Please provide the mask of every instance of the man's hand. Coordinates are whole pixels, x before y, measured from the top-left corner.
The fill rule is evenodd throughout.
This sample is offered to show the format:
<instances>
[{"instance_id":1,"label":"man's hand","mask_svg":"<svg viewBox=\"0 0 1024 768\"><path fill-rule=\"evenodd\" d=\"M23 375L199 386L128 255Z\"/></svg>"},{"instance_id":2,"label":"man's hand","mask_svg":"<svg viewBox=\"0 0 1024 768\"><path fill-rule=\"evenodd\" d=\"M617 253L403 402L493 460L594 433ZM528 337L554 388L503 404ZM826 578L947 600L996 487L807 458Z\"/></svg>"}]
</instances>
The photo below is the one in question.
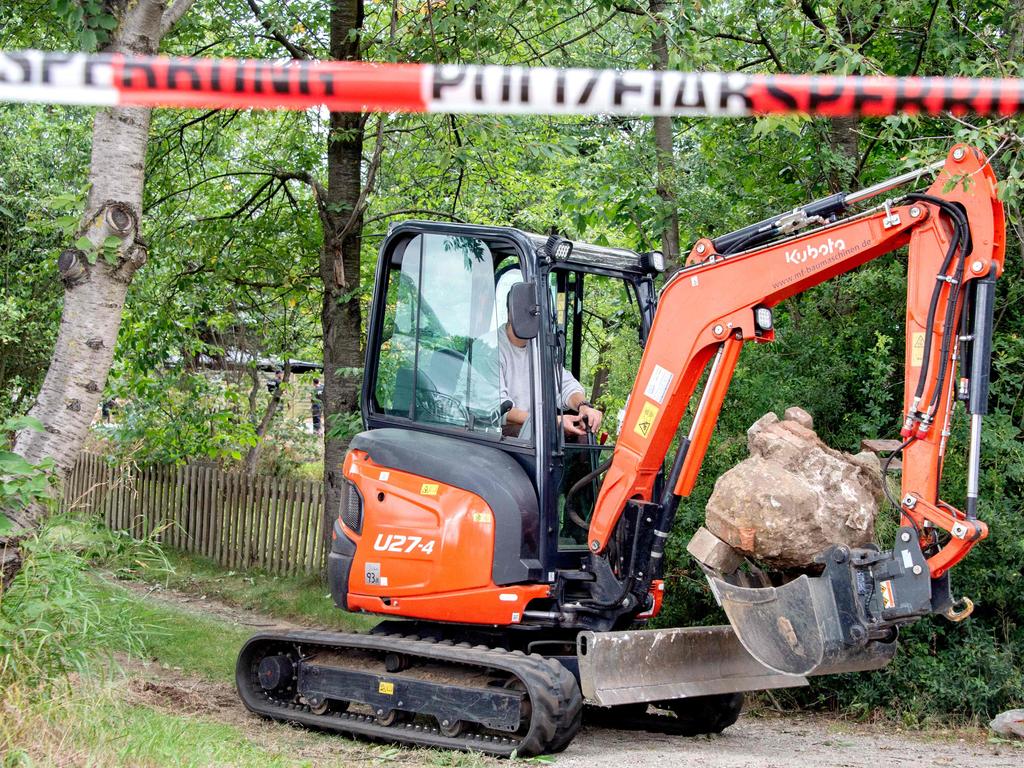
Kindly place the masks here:
<instances>
[{"instance_id":1,"label":"man's hand","mask_svg":"<svg viewBox=\"0 0 1024 768\"><path fill-rule=\"evenodd\" d=\"M564 414L558 417L559 422L567 435L572 435L581 436L585 434L582 424L582 415Z\"/></svg>"},{"instance_id":2,"label":"man's hand","mask_svg":"<svg viewBox=\"0 0 1024 768\"><path fill-rule=\"evenodd\" d=\"M579 417L582 421L585 428L589 431L596 434L599 428L603 418L603 413L595 408L582 404L579 408Z\"/></svg>"}]
</instances>

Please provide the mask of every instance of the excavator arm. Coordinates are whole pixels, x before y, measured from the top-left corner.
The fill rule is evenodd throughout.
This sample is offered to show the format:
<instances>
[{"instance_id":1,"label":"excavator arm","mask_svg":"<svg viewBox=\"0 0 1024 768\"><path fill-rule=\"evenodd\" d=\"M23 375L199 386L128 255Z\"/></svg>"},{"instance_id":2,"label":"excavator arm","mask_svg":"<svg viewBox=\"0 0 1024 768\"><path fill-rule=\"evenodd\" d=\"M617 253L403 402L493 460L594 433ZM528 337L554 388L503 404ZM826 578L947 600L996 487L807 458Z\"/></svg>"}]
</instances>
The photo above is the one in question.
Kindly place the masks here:
<instances>
[{"instance_id":1,"label":"excavator arm","mask_svg":"<svg viewBox=\"0 0 1024 768\"><path fill-rule=\"evenodd\" d=\"M686 264L665 284L612 460L599 494L589 528L590 563L605 596L616 591L606 585L612 572L621 583L624 573L606 561L623 516L650 521L651 558L626 576L641 584L658 566L679 500L692 492L743 343L773 341L772 308L783 300L908 244L905 379L901 524L894 550L875 554L832 548L818 594L789 592L791 600L828 604L816 621L825 636L818 666L836 655L826 647L838 637L842 648L861 648L870 640L891 640L893 626L933 611L956 616L946 574L989 531L976 515L981 418L986 409L995 281L1004 267L1005 223L994 174L982 152L962 144L951 149L935 181L925 194L907 194L864 212L828 223L823 217L846 208L841 195L826 199L827 210L804 209L714 240L697 241ZM764 664L791 674L807 674L810 662L797 653L795 662L764 651L764 645L786 644L802 631L790 613L810 610L808 605L782 607L777 593L790 587L755 589L729 582L727 574L707 574L743 644ZM939 498L939 484L955 400L964 400L972 420L966 509L962 512ZM656 479L705 370L708 375L690 427L680 446L659 499L653 498ZM810 223L817 228L786 238L786 229Z\"/></svg>"}]
</instances>

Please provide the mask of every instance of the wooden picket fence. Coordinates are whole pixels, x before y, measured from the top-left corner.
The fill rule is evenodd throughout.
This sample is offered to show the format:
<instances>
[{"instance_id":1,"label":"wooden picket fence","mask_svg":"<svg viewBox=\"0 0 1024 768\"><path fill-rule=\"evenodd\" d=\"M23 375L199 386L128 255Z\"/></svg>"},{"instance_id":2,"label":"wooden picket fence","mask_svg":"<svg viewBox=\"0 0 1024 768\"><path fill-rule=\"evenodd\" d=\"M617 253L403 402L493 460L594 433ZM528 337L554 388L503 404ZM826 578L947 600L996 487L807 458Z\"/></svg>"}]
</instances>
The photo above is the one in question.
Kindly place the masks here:
<instances>
[{"instance_id":1,"label":"wooden picket fence","mask_svg":"<svg viewBox=\"0 0 1024 768\"><path fill-rule=\"evenodd\" d=\"M224 567L239 570L258 569L281 575L320 573L325 554L320 531L324 488L319 482L258 476L251 478L242 473L228 472L205 466L156 467L119 469L111 466L103 455L82 453L65 487L64 505L69 508L85 508L102 515L109 529L126 531L136 538L153 536L168 547L210 558Z\"/></svg>"}]
</instances>

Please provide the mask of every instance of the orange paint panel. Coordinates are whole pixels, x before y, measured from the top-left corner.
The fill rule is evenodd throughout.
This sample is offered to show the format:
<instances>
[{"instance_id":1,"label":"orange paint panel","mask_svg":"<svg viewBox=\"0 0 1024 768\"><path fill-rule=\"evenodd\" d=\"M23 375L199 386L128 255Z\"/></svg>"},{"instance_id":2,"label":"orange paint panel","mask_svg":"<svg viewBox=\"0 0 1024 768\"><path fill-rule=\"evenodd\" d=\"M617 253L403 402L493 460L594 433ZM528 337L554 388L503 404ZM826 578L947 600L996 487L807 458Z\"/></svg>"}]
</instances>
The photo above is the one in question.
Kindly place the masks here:
<instances>
[{"instance_id":1,"label":"orange paint panel","mask_svg":"<svg viewBox=\"0 0 1024 768\"><path fill-rule=\"evenodd\" d=\"M358 534L346 528L346 533L357 545L349 577L349 608L412 617L492 623L500 613L500 623L509 623L513 613L538 593L534 590L524 597L515 589L500 589L493 584L494 516L487 504L476 494L431 479L375 464L364 451L349 451L343 473L360 491L364 507L362 532ZM466 602L473 594L479 597L481 615ZM491 598L496 604L489 609L486 604ZM545 585L539 590L546 595L549 588ZM499 599L499 593L516 597Z\"/></svg>"},{"instance_id":2,"label":"orange paint panel","mask_svg":"<svg viewBox=\"0 0 1024 768\"><path fill-rule=\"evenodd\" d=\"M531 600L548 597L550 591L547 585L492 587L442 594L433 594L414 597L388 598L386 603L382 597L372 595L349 593L348 602L350 610L360 610L372 613L446 622L504 625L520 623L526 606Z\"/></svg>"}]
</instances>

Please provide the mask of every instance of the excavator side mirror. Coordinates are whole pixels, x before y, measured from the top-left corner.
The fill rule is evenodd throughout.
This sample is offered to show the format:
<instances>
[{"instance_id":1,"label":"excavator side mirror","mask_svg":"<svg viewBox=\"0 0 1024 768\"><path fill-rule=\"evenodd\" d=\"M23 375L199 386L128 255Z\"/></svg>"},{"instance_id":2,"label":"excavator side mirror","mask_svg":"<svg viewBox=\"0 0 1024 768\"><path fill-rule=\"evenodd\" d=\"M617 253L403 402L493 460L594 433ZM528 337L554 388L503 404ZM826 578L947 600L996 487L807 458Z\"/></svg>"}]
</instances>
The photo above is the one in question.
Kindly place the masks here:
<instances>
[{"instance_id":1,"label":"excavator side mirror","mask_svg":"<svg viewBox=\"0 0 1024 768\"><path fill-rule=\"evenodd\" d=\"M507 301L508 319L515 337L525 340L534 338L539 335L540 327L540 312L535 281L514 283L509 290Z\"/></svg>"}]
</instances>

